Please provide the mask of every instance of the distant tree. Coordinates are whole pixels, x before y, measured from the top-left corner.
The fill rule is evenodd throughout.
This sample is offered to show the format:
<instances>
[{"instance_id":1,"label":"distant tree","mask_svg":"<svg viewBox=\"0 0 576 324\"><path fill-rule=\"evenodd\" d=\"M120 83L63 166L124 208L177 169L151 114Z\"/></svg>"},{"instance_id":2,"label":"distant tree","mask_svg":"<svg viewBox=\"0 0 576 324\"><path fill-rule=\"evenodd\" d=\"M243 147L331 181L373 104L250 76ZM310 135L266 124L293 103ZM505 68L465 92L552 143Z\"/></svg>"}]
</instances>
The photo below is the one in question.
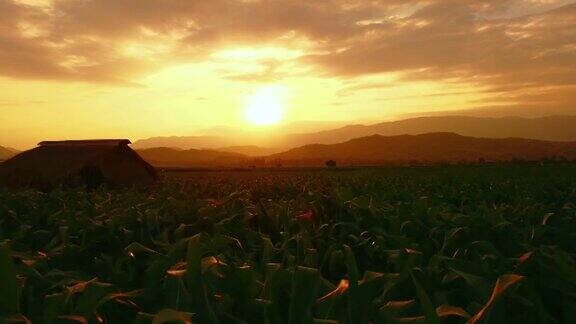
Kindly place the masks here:
<instances>
[{"instance_id":1,"label":"distant tree","mask_svg":"<svg viewBox=\"0 0 576 324\"><path fill-rule=\"evenodd\" d=\"M329 160L325 162L325 164L327 167L331 167L332 168L337 166L337 165L336 161L332 160Z\"/></svg>"}]
</instances>

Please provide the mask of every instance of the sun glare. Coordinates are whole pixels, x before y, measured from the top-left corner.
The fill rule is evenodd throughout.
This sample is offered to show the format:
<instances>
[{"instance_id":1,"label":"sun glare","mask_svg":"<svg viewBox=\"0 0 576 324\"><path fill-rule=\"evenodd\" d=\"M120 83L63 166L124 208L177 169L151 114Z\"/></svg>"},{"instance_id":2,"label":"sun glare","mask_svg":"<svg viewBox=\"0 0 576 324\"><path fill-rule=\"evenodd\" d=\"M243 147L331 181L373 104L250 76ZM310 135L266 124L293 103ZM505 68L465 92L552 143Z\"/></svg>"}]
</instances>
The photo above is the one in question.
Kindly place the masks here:
<instances>
[{"instance_id":1,"label":"sun glare","mask_svg":"<svg viewBox=\"0 0 576 324\"><path fill-rule=\"evenodd\" d=\"M245 116L246 120L251 123L257 125L269 125L277 123L281 121L283 117L285 89L284 87L275 85L276 86L268 86L258 89L247 98Z\"/></svg>"}]
</instances>

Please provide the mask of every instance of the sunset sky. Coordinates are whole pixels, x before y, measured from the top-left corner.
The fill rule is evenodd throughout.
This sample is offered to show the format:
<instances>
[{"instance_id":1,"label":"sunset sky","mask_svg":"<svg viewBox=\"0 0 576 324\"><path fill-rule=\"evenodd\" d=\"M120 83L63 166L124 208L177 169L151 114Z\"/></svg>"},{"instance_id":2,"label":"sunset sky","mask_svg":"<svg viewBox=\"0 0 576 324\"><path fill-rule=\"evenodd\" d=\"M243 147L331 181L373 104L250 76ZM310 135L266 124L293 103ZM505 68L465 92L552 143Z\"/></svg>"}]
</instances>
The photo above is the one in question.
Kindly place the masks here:
<instances>
[{"instance_id":1,"label":"sunset sky","mask_svg":"<svg viewBox=\"0 0 576 324\"><path fill-rule=\"evenodd\" d=\"M359 0L0 0L0 145L24 149L45 139L98 138L129 138L133 140L157 135L192 135L221 125L250 129L266 124L288 124L296 122L373 122L432 114L461 114L491 116L534 116L576 114L576 1L532 0L439 1Z\"/></svg>"}]
</instances>

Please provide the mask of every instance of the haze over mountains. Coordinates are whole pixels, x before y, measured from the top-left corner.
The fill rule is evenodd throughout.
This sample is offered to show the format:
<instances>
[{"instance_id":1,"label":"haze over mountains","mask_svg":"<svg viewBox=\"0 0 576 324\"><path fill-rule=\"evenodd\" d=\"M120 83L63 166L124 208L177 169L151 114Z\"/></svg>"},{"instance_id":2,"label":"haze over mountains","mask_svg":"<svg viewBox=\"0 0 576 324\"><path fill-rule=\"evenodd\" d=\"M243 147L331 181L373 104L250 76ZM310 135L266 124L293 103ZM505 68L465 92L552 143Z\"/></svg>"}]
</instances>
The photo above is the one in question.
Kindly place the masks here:
<instances>
[{"instance_id":1,"label":"haze over mountains","mask_svg":"<svg viewBox=\"0 0 576 324\"><path fill-rule=\"evenodd\" d=\"M280 125L268 126L264 126L257 128L242 128L223 126L210 128L201 130L190 136L161 136L138 140L131 147L138 149L160 147L167 147L185 149L209 149L222 150L230 152L235 152L254 156L261 155L265 155L278 152L289 147L285 147L278 141L283 141L286 136L290 137L290 134L311 133L343 127L346 123L338 122L296 122Z\"/></svg>"},{"instance_id":2,"label":"haze over mountains","mask_svg":"<svg viewBox=\"0 0 576 324\"><path fill-rule=\"evenodd\" d=\"M402 163L428 163L472 161L506 161L514 159L537 160L548 157L563 157L576 160L576 116L559 116L528 119L516 117L492 118L453 116L425 117L367 125L353 125L311 133L291 134L272 133L267 136L255 136L255 132L241 132L235 135L233 129L211 130L221 136L209 135L182 137L158 137L137 141L133 146L144 159L157 167L229 167L322 165L328 160L336 160L339 165L372 165ZM16 154L16 150L0 147L0 160L4 160Z\"/></svg>"},{"instance_id":3,"label":"haze over mountains","mask_svg":"<svg viewBox=\"0 0 576 324\"><path fill-rule=\"evenodd\" d=\"M341 143L356 138L378 134L387 136L402 135L414 135L438 132L450 132L466 136L494 138L508 138L512 137L553 141L571 141L576 140L576 116L556 116L536 118L507 117L499 118L492 118L457 116L441 116L437 117L422 117L368 125L350 125L338 128L308 133L291 133L261 134L247 133L239 130L234 133L222 131L220 136L210 135L182 137L155 137L136 141L133 147L139 149L157 147L168 147L186 149L214 149L246 154L251 156L264 155L310 144L332 144ZM251 151L245 150L227 150L226 147L252 147ZM259 152L255 147L267 147Z\"/></svg>"},{"instance_id":4,"label":"haze over mountains","mask_svg":"<svg viewBox=\"0 0 576 324\"><path fill-rule=\"evenodd\" d=\"M505 117L501 118L489 118L458 116L442 116L438 117L422 117L390 122L386 122L370 125L350 125L337 129L308 134L294 135L293 143L302 142L325 144L335 144L355 138L377 134L386 136L403 135L414 135L438 132L446 132L455 133L466 136L494 138L522 138L555 141L571 141L576 140L576 116L556 116L536 118Z\"/></svg>"},{"instance_id":5,"label":"haze over mountains","mask_svg":"<svg viewBox=\"0 0 576 324\"><path fill-rule=\"evenodd\" d=\"M136 150L140 156L152 165L160 167L196 167L227 166L236 166L246 164L249 159L249 157L245 155L234 153L214 151L215 150L195 150L197 149L182 150L163 147L165 148L153 148L140 150Z\"/></svg>"},{"instance_id":6,"label":"haze over mountains","mask_svg":"<svg viewBox=\"0 0 576 324\"><path fill-rule=\"evenodd\" d=\"M17 154L19 152L16 150L11 148L0 146L0 161L6 160Z\"/></svg>"},{"instance_id":7,"label":"haze over mountains","mask_svg":"<svg viewBox=\"0 0 576 324\"><path fill-rule=\"evenodd\" d=\"M280 149L269 148L252 145L247 145L245 146L234 146L218 148L217 147L216 151L235 153L254 157L272 155L270 154L280 153Z\"/></svg>"},{"instance_id":8,"label":"haze over mountains","mask_svg":"<svg viewBox=\"0 0 576 324\"><path fill-rule=\"evenodd\" d=\"M219 167L242 166L321 166L328 160L335 160L341 166L357 165L403 164L407 163L476 162L481 160L491 162L518 159L533 161L553 157L571 159L576 159L576 142L557 142L515 138L500 139L467 137L453 133L430 133L418 135L407 135L389 136L375 135L353 139L343 143L333 144L311 144L261 158L256 158L235 153L221 152L210 150L182 150L167 148L137 150L139 154L153 165L161 167Z\"/></svg>"}]
</instances>

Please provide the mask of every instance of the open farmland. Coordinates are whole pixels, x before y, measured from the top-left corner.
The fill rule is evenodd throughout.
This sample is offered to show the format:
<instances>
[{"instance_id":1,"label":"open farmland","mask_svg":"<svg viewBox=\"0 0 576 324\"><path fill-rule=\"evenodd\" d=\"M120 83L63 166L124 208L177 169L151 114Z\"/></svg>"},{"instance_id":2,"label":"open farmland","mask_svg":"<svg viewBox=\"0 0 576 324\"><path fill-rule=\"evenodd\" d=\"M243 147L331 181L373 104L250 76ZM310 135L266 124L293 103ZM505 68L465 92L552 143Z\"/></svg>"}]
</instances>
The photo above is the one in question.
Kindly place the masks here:
<instances>
[{"instance_id":1,"label":"open farmland","mask_svg":"<svg viewBox=\"0 0 576 324\"><path fill-rule=\"evenodd\" d=\"M28 320L37 323L157 323L172 322L217 323L457 323L567 323L576 315L576 164L499 165L368 169L341 171L332 170L219 172L174 172L161 175L162 182L150 190L55 191L48 193L29 191L12 192L0 190L0 278L0 317L18 322Z\"/></svg>"}]
</instances>

